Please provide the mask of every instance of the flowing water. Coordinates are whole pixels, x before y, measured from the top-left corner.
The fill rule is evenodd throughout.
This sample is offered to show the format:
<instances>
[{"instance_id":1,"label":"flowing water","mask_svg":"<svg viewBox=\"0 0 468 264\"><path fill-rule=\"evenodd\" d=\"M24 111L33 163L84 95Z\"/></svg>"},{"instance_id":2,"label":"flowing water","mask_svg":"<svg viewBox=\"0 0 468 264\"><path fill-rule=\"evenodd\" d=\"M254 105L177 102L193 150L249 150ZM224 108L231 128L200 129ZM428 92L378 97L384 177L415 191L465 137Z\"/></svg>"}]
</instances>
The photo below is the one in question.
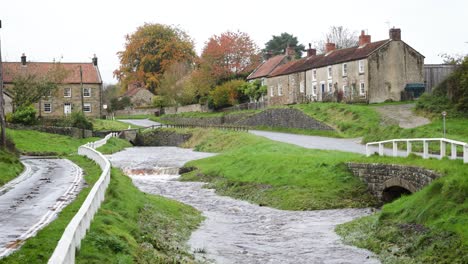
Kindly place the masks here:
<instances>
[{"instance_id":1,"label":"flowing water","mask_svg":"<svg viewBox=\"0 0 468 264\"><path fill-rule=\"evenodd\" d=\"M149 147L145 148L130 148L109 157L114 166L120 167L132 177L134 184L144 192L161 195L190 205L201 211L206 218L202 224L192 235L188 243L199 259L215 263L380 263L369 251L345 245L341 242L339 236L333 232L336 225L340 224L370 213L370 209L351 209L304 211L288 211L259 206L243 201L217 195L214 190L203 188L204 183L194 182L178 182L177 168L183 165L186 161L207 157L214 154L196 152L186 149L171 147Z\"/></svg>"}]
</instances>

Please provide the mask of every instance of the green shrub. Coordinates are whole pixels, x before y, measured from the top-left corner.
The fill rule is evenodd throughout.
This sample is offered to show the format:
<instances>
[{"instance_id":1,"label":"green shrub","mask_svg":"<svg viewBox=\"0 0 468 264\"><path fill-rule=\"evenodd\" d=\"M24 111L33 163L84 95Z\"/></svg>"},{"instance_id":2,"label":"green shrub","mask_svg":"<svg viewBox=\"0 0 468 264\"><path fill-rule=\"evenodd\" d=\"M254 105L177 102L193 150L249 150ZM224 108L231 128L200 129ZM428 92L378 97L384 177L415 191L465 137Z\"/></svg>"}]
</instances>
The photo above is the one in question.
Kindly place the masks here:
<instances>
[{"instance_id":1,"label":"green shrub","mask_svg":"<svg viewBox=\"0 0 468 264\"><path fill-rule=\"evenodd\" d=\"M18 124L31 125L35 124L36 122L36 110L33 105L28 105L30 106L23 106L19 108L10 116L9 116L7 120L10 119L10 122Z\"/></svg>"},{"instance_id":2,"label":"green shrub","mask_svg":"<svg viewBox=\"0 0 468 264\"><path fill-rule=\"evenodd\" d=\"M93 129L93 125L92 122L90 122L82 112L73 112L71 116L72 123L71 123L73 127L81 128L82 129L87 129L91 130Z\"/></svg>"}]
</instances>

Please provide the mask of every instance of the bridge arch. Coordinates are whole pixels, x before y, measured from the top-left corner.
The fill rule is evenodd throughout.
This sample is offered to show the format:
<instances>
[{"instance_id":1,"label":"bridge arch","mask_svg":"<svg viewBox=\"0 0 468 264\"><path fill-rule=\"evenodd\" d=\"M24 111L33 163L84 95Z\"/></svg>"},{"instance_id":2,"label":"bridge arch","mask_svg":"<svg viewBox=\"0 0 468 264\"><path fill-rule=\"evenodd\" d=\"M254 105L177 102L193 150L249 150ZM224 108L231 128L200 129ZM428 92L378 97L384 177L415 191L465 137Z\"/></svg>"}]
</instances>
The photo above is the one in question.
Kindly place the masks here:
<instances>
[{"instance_id":1,"label":"bridge arch","mask_svg":"<svg viewBox=\"0 0 468 264\"><path fill-rule=\"evenodd\" d=\"M390 202L399 198L403 195L409 195L419 190L411 183L412 182L406 180L399 177L394 177L387 180L383 183L383 188L381 196L384 203L386 203Z\"/></svg>"}]
</instances>

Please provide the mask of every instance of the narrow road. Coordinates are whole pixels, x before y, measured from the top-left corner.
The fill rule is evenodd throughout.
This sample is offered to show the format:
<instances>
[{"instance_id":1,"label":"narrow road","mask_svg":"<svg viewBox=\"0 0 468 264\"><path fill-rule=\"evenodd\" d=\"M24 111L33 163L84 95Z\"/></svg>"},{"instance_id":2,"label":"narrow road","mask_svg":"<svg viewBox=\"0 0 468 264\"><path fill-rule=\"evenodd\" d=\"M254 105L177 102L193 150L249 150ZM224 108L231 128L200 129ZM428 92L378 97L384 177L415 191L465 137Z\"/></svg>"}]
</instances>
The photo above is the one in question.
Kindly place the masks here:
<instances>
[{"instance_id":1,"label":"narrow road","mask_svg":"<svg viewBox=\"0 0 468 264\"><path fill-rule=\"evenodd\" d=\"M118 121L134 125L144 127L148 127L154 125L160 125L160 123L147 119L119 119Z\"/></svg>"},{"instance_id":2,"label":"narrow road","mask_svg":"<svg viewBox=\"0 0 468 264\"><path fill-rule=\"evenodd\" d=\"M65 159L36 159L23 157L22 162L25 166L24 172L19 176L2 187L0 189L0 258L9 254L20 247L25 240L33 235L53 220L62 209L75 198L83 186L82 171L79 167L70 161Z\"/></svg>"}]
</instances>

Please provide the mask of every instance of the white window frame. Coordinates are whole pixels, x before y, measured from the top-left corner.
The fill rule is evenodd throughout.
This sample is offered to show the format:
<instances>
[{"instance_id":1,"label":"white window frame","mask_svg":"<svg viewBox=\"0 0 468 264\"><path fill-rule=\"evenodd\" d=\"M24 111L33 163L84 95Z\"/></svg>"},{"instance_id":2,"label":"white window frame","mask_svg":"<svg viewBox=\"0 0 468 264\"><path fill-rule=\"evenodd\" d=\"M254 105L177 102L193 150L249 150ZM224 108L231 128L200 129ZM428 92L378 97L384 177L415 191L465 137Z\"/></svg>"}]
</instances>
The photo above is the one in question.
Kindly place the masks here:
<instances>
[{"instance_id":1,"label":"white window frame","mask_svg":"<svg viewBox=\"0 0 468 264\"><path fill-rule=\"evenodd\" d=\"M327 86L327 92L329 92L329 93L333 91L333 81L331 80L329 80Z\"/></svg>"},{"instance_id":2,"label":"white window frame","mask_svg":"<svg viewBox=\"0 0 468 264\"><path fill-rule=\"evenodd\" d=\"M274 97L274 87L271 87L270 92L270 96L273 97Z\"/></svg>"},{"instance_id":3,"label":"white window frame","mask_svg":"<svg viewBox=\"0 0 468 264\"><path fill-rule=\"evenodd\" d=\"M342 88L344 93L345 93L348 87L348 85L343 85Z\"/></svg>"},{"instance_id":4,"label":"white window frame","mask_svg":"<svg viewBox=\"0 0 468 264\"><path fill-rule=\"evenodd\" d=\"M317 80L317 71L318 70L314 69L312 71L312 80L315 81Z\"/></svg>"},{"instance_id":5,"label":"white window frame","mask_svg":"<svg viewBox=\"0 0 468 264\"><path fill-rule=\"evenodd\" d=\"M365 84L364 82L360 82L359 89L360 96L361 95L365 95Z\"/></svg>"},{"instance_id":6,"label":"white window frame","mask_svg":"<svg viewBox=\"0 0 468 264\"><path fill-rule=\"evenodd\" d=\"M347 68L347 63L343 63L342 66L342 74L343 76L347 76L348 71Z\"/></svg>"},{"instance_id":7,"label":"white window frame","mask_svg":"<svg viewBox=\"0 0 468 264\"><path fill-rule=\"evenodd\" d=\"M304 93L305 91L305 87L303 79L302 81L300 81L299 87L300 93Z\"/></svg>"},{"instance_id":8,"label":"white window frame","mask_svg":"<svg viewBox=\"0 0 468 264\"><path fill-rule=\"evenodd\" d=\"M317 89L317 83L313 83L312 86L312 95L315 96L316 96L318 92Z\"/></svg>"},{"instance_id":9,"label":"white window frame","mask_svg":"<svg viewBox=\"0 0 468 264\"><path fill-rule=\"evenodd\" d=\"M91 88L87 87L84 87L83 90L83 97L91 97ZM88 93L85 93L85 91L88 91Z\"/></svg>"},{"instance_id":10,"label":"white window frame","mask_svg":"<svg viewBox=\"0 0 468 264\"><path fill-rule=\"evenodd\" d=\"M72 91L71 87L65 87L64 90L64 97L72 97Z\"/></svg>"},{"instance_id":11,"label":"white window frame","mask_svg":"<svg viewBox=\"0 0 468 264\"><path fill-rule=\"evenodd\" d=\"M327 69L327 73L328 79L332 79L332 66L328 66Z\"/></svg>"},{"instance_id":12,"label":"white window frame","mask_svg":"<svg viewBox=\"0 0 468 264\"><path fill-rule=\"evenodd\" d=\"M44 113L51 113L52 111L52 103L44 103L43 108L44 106L43 110L44 108ZM47 105L49 105L47 108L49 108L49 110L46 110L46 104Z\"/></svg>"},{"instance_id":13,"label":"white window frame","mask_svg":"<svg viewBox=\"0 0 468 264\"><path fill-rule=\"evenodd\" d=\"M91 113L92 111L91 103L83 103L83 112L87 113ZM86 110L86 108L89 108L89 110Z\"/></svg>"},{"instance_id":14,"label":"white window frame","mask_svg":"<svg viewBox=\"0 0 468 264\"><path fill-rule=\"evenodd\" d=\"M278 90L278 96L282 96L283 95L282 86L281 84L278 84L277 88Z\"/></svg>"},{"instance_id":15,"label":"white window frame","mask_svg":"<svg viewBox=\"0 0 468 264\"><path fill-rule=\"evenodd\" d=\"M364 60L360 60L359 59L358 64L359 73L363 73L365 72L364 65Z\"/></svg>"}]
</instances>

